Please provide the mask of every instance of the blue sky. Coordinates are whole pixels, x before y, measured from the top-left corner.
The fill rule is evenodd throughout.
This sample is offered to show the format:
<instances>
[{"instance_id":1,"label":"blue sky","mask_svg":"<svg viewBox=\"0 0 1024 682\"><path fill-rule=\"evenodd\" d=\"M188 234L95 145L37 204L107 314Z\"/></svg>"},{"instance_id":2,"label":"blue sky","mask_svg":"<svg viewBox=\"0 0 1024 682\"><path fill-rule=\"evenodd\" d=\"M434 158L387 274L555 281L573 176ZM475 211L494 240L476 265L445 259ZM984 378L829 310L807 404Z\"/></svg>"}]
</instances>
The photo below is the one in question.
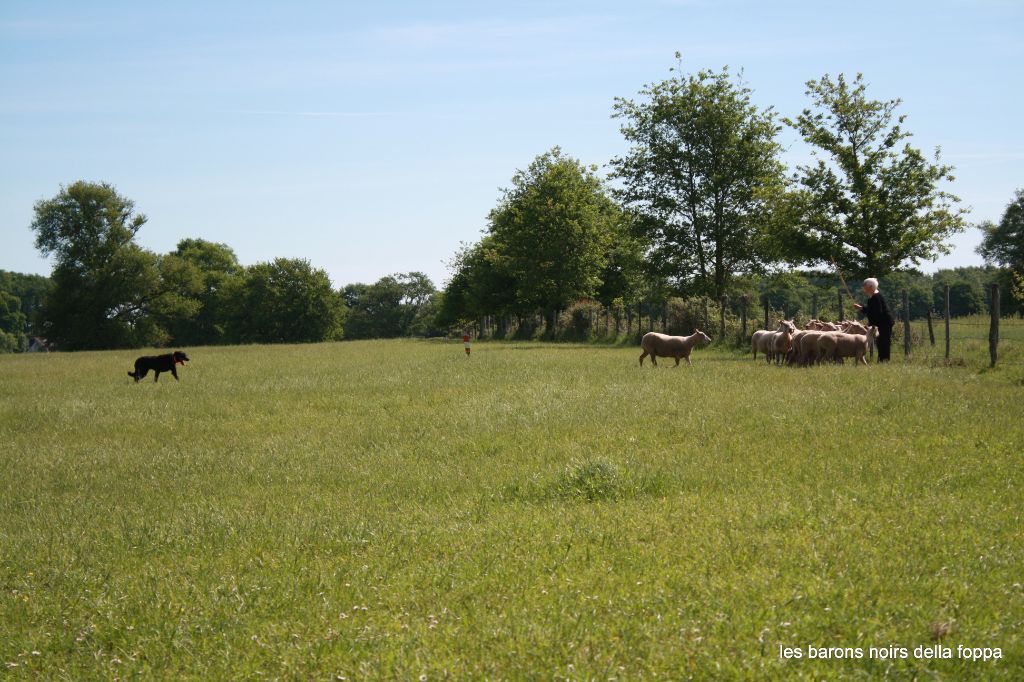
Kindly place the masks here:
<instances>
[{"instance_id":1,"label":"blue sky","mask_svg":"<svg viewBox=\"0 0 1024 682\"><path fill-rule=\"evenodd\" d=\"M1021 124L1024 65L1024 3L1013 0L814 2L643 0L632 2L218 2L38 2L2 0L0 18L0 269L48 274L51 266L33 248L33 205L79 179L112 184L150 218L137 239L144 247L167 253L184 237L198 237L229 244L245 265L281 256L306 258L329 273L335 285L373 281L386 274L420 269L441 285L448 274L444 265L461 243L478 240L488 215L515 171L555 145L587 164L602 166L626 150L617 121L610 117L615 96L633 98L644 85L667 78L679 50L686 70L741 68L758 104L791 117L808 105L804 83L827 73L864 73L873 99L900 98L913 145L929 152L941 146L943 161L957 167L952 190L972 209L970 221L997 220L1024 180L1024 135ZM954 253L925 269L978 264L976 229L954 238ZM810 152L791 130L782 132L789 166L806 161Z\"/></svg>"}]
</instances>

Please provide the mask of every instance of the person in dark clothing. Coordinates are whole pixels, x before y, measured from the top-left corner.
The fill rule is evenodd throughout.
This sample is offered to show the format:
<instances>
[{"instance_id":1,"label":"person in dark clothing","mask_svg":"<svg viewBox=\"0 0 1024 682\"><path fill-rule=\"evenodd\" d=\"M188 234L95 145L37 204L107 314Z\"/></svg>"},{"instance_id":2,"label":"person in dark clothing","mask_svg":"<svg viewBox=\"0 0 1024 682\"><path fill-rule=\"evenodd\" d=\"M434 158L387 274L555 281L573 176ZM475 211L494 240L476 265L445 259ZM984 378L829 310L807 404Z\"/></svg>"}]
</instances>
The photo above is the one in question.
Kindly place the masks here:
<instances>
[{"instance_id":1,"label":"person in dark clothing","mask_svg":"<svg viewBox=\"0 0 1024 682\"><path fill-rule=\"evenodd\" d=\"M866 305L854 303L855 307L860 315L866 315L868 324L878 329L876 341L878 352L878 362L888 362L890 358L892 331L895 321L885 299L879 290L878 279L870 278L863 281L863 292L868 298Z\"/></svg>"}]
</instances>

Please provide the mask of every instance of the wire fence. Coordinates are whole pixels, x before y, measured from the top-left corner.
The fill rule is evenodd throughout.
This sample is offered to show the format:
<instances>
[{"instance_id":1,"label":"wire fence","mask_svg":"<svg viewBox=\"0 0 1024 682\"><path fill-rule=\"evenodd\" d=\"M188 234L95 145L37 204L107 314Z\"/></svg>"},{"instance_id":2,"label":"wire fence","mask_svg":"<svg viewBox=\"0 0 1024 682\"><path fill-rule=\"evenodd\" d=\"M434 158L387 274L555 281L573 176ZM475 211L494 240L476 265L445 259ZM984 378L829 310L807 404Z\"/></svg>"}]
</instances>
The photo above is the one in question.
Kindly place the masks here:
<instances>
[{"instance_id":1,"label":"wire fence","mask_svg":"<svg viewBox=\"0 0 1024 682\"><path fill-rule=\"evenodd\" d=\"M998 285L992 284L987 310L984 314L955 318L949 316L949 287L945 288L945 311L932 311L923 319L909 319L904 311L909 310L907 292L903 292L900 308L901 320L894 329L903 347L904 358L911 361L922 360L932 364L950 364L992 367L1010 365L1024 365L1024 320L1019 316L1001 317L1001 292ZM898 348L897 339L894 338L894 348Z\"/></svg>"},{"instance_id":2,"label":"wire fence","mask_svg":"<svg viewBox=\"0 0 1024 682\"><path fill-rule=\"evenodd\" d=\"M666 301L646 301L615 307L606 307L594 301L578 301L565 310L547 314L482 316L472 330L478 339L542 339L581 342L637 343L644 333L652 331L675 335L688 335L698 328L709 334L717 345L749 348L751 334L758 329L775 328L779 319L792 319L798 328L804 328L811 318L838 321L854 317L855 310L841 289L830 303L819 308L816 298L810 310L777 310L748 296L716 301L708 297L672 298ZM992 285L988 310L981 314L955 318L949 317L949 287L945 288L945 310L930 310L927 316L910 318L907 292L899 292L897 301L890 301L890 307L897 320L893 329L892 356L903 361L981 367L1003 365L1024 365L1024 318L1018 316L1002 317L1000 313L1000 293L998 285Z\"/></svg>"}]
</instances>

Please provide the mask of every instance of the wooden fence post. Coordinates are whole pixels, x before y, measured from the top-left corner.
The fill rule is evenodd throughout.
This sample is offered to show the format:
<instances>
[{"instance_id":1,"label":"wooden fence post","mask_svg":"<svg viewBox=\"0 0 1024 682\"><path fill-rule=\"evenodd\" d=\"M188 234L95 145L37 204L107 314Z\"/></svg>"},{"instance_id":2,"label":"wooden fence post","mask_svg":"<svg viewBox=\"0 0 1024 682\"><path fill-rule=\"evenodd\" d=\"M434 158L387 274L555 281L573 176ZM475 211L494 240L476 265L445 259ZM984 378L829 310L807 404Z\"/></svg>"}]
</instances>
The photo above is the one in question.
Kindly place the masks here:
<instances>
[{"instance_id":1,"label":"wooden fence post","mask_svg":"<svg viewBox=\"0 0 1024 682\"><path fill-rule=\"evenodd\" d=\"M950 285L944 285L944 299L945 339L945 360L948 362L950 358L950 348L951 344L950 335Z\"/></svg>"},{"instance_id":2,"label":"wooden fence post","mask_svg":"<svg viewBox=\"0 0 1024 682\"><path fill-rule=\"evenodd\" d=\"M838 299L838 316L836 321L840 322L845 319L845 316L843 302L843 293L842 289L837 289Z\"/></svg>"},{"instance_id":3,"label":"wooden fence post","mask_svg":"<svg viewBox=\"0 0 1024 682\"><path fill-rule=\"evenodd\" d=\"M744 295L741 300L741 337L740 342L745 343L747 336L747 307L749 300L749 295Z\"/></svg>"},{"instance_id":4,"label":"wooden fence post","mask_svg":"<svg viewBox=\"0 0 1024 682\"><path fill-rule=\"evenodd\" d=\"M723 343L725 341L726 327L726 316L727 296L723 295L720 302L721 307L720 310L720 339Z\"/></svg>"},{"instance_id":5,"label":"wooden fence post","mask_svg":"<svg viewBox=\"0 0 1024 682\"><path fill-rule=\"evenodd\" d=\"M989 337L990 367L995 368L997 361L997 356L999 336L1000 304L1000 289L997 283L991 284L991 321Z\"/></svg>"},{"instance_id":6,"label":"wooden fence post","mask_svg":"<svg viewBox=\"0 0 1024 682\"><path fill-rule=\"evenodd\" d=\"M766 297L764 303L764 329L770 329L769 324L769 304Z\"/></svg>"},{"instance_id":7,"label":"wooden fence post","mask_svg":"<svg viewBox=\"0 0 1024 682\"><path fill-rule=\"evenodd\" d=\"M911 331L910 322L909 299L909 294L908 290L903 290L902 297L904 324L904 351L905 357L909 357L911 353Z\"/></svg>"},{"instance_id":8,"label":"wooden fence post","mask_svg":"<svg viewBox=\"0 0 1024 682\"><path fill-rule=\"evenodd\" d=\"M935 337L933 328L932 313L932 309L930 305L927 311L927 325L929 336L930 344L933 348L935 345Z\"/></svg>"}]
</instances>

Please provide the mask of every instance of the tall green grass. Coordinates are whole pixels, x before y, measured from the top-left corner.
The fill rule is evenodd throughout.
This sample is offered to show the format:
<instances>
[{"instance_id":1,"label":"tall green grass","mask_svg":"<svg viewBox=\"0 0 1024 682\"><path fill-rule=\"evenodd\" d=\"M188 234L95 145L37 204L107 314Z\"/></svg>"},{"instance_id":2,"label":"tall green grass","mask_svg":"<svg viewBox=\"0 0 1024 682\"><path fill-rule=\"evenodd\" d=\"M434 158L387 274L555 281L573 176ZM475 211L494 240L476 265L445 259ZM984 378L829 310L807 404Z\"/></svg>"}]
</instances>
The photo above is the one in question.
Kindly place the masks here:
<instances>
[{"instance_id":1,"label":"tall green grass","mask_svg":"<svg viewBox=\"0 0 1024 682\"><path fill-rule=\"evenodd\" d=\"M896 363L890 366L780 369L716 350L695 350L693 367L639 368L637 349L543 344L477 344L467 359L459 343L387 342L187 349L194 361L172 378L134 384L126 375L137 352L0 356L0 670L15 678L352 679L361 678L768 679L892 676L938 679L1017 679L1024 664L1024 544L1021 533L1024 391L1010 372ZM784 661L778 646L918 646L949 628L941 644L1001 647L1003 660Z\"/></svg>"}]
</instances>

